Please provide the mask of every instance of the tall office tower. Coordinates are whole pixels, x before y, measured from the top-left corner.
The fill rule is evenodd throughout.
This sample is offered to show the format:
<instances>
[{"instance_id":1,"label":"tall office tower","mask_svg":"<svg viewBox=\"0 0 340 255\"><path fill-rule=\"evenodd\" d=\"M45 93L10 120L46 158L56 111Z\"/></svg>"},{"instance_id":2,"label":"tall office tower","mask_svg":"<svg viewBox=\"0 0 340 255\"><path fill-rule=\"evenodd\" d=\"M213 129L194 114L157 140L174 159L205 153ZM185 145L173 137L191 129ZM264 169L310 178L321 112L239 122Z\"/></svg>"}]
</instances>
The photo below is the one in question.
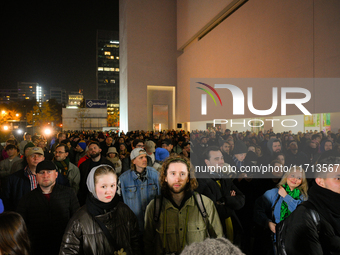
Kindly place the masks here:
<instances>
[{"instance_id":1,"label":"tall office tower","mask_svg":"<svg viewBox=\"0 0 340 255\"><path fill-rule=\"evenodd\" d=\"M119 108L119 33L115 31L111 31L97 30L97 53L96 57L97 61L97 93L98 99L103 99L107 100L108 108Z\"/></svg>"},{"instance_id":2,"label":"tall office tower","mask_svg":"<svg viewBox=\"0 0 340 255\"><path fill-rule=\"evenodd\" d=\"M40 104L46 100L44 90L38 83L30 82L18 82L18 99L21 100L25 99L29 100L30 99L35 98L38 103Z\"/></svg>"},{"instance_id":3,"label":"tall office tower","mask_svg":"<svg viewBox=\"0 0 340 255\"><path fill-rule=\"evenodd\" d=\"M67 102L66 90L62 89L59 87L53 87L51 88L50 89L50 99L56 99L56 101L60 104L66 104Z\"/></svg>"}]
</instances>

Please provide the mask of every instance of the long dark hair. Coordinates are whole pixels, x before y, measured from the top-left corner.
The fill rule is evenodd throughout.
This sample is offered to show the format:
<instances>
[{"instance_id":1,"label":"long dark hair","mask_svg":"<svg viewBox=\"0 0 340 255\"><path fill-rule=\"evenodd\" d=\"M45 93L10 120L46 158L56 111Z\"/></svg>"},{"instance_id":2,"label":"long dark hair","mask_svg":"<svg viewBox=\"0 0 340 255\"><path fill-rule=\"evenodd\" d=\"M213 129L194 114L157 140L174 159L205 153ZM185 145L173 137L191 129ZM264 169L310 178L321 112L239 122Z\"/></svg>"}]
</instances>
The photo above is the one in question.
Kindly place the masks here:
<instances>
[{"instance_id":1,"label":"long dark hair","mask_svg":"<svg viewBox=\"0 0 340 255\"><path fill-rule=\"evenodd\" d=\"M5 212L0 215L0 250L1 254L22 255L30 255L30 244L27 232L26 225L21 215L15 212Z\"/></svg>"}]
</instances>

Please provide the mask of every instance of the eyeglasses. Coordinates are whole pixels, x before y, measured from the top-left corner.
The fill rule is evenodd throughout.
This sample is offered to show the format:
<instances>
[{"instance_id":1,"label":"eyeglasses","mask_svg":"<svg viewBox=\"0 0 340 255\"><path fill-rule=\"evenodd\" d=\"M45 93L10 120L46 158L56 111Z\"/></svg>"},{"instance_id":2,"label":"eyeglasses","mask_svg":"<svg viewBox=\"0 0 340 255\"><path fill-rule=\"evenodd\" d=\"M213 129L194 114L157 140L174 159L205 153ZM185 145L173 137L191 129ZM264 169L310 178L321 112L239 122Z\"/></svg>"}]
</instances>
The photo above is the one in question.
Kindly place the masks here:
<instances>
[{"instance_id":1,"label":"eyeglasses","mask_svg":"<svg viewBox=\"0 0 340 255\"><path fill-rule=\"evenodd\" d=\"M66 152L56 151L55 150L54 154L62 154Z\"/></svg>"}]
</instances>

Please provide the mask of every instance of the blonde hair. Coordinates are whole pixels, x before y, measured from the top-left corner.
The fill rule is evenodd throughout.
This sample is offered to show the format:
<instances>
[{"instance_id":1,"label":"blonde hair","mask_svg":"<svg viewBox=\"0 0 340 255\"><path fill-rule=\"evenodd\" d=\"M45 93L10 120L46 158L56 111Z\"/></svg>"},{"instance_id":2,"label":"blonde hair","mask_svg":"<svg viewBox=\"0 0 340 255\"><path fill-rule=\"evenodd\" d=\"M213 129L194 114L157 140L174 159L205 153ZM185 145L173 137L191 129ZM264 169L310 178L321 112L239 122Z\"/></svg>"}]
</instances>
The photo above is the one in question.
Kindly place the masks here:
<instances>
[{"instance_id":1,"label":"blonde hair","mask_svg":"<svg viewBox=\"0 0 340 255\"><path fill-rule=\"evenodd\" d=\"M283 176L281 180L278 184L277 186L279 187L287 183L287 179L290 173L294 171L295 172L299 171L302 173L302 177L301 184L296 188L299 189L304 198L307 199L308 197L307 190L308 192L308 184L305 173L304 169L299 166L292 166Z\"/></svg>"}]
</instances>

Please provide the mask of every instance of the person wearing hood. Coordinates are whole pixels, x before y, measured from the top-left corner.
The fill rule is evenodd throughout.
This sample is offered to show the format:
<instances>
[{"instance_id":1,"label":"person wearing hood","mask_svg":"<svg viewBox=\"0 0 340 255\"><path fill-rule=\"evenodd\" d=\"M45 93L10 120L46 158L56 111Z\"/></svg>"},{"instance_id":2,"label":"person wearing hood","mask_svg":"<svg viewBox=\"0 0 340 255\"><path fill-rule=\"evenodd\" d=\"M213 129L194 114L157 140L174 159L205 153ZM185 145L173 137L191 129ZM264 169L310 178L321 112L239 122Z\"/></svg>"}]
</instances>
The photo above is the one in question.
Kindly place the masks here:
<instances>
[{"instance_id":1,"label":"person wearing hood","mask_svg":"<svg viewBox=\"0 0 340 255\"><path fill-rule=\"evenodd\" d=\"M291 166L298 165L296 166L301 166L305 169L309 167L310 162L308 159L306 154L298 150L298 145L296 141L294 140L292 141L290 141L288 145L288 151L286 154L286 165L290 167Z\"/></svg>"},{"instance_id":2,"label":"person wearing hood","mask_svg":"<svg viewBox=\"0 0 340 255\"><path fill-rule=\"evenodd\" d=\"M267 149L265 153L264 154L263 159L262 161L264 165L269 165L275 152L276 153L282 152L282 147L281 142L279 139L275 138L270 138L272 139L269 139L266 145L267 145Z\"/></svg>"},{"instance_id":3,"label":"person wearing hood","mask_svg":"<svg viewBox=\"0 0 340 255\"><path fill-rule=\"evenodd\" d=\"M92 168L87 178L86 184L89 191L85 205L75 213L69 222L62 240L59 254L63 255L66 254L114 254L117 252L129 254L141 254L138 233L138 222L136 217L129 207L120 201L119 197L116 193L117 189L117 176L115 171L110 165L101 165Z\"/></svg>"},{"instance_id":4,"label":"person wearing hood","mask_svg":"<svg viewBox=\"0 0 340 255\"><path fill-rule=\"evenodd\" d=\"M107 152L106 155L106 159L107 159L112 162L115 168L117 175L119 176L121 172L122 167L122 163L118 156L118 155L117 151L115 147L109 147Z\"/></svg>"},{"instance_id":5,"label":"person wearing hood","mask_svg":"<svg viewBox=\"0 0 340 255\"><path fill-rule=\"evenodd\" d=\"M314 164L320 155L319 153L318 155L318 150L317 145L314 141L310 140L307 140L306 143L306 145L303 151L307 156L307 157L312 164Z\"/></svg>"}]
</instances>

